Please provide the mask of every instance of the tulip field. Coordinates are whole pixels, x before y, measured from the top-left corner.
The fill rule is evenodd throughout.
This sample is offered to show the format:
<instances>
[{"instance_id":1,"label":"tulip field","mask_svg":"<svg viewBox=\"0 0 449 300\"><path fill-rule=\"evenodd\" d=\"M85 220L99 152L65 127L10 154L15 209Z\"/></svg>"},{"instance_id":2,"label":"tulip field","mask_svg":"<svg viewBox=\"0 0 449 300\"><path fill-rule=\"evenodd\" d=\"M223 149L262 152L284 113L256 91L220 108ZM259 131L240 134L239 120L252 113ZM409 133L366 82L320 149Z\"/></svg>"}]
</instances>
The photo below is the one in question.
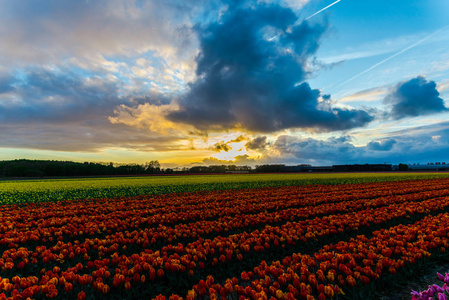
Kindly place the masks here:
<instances>
[{"instance_id":1,"label":"tulip field","mask_svg":"<svg viewBox=\"0 0 449 300\"><path fill-rule=\"evenodd\" d=\"M258 174L206 175L194 176L190 175L178 176L117 177L50 179L28 180L16 180L0 181L0 204L11 204L67 200L71 199L124 197L143 195L202 191L207 190L217 190L298 185L359 183L370 182L379 182L399 180L428 179L444 177L449 177L449 174L441 173L389 173L351 173L329 174L306 174L302 173L280 174Z\"/></svg>"},{"instance_id":2,"label":"tulip field","mask_svg":"<svg viewBox=\"0 0 449 300\"><path fill-rule=\"evenodd\" d=\"M397 289L429 266L449 262L449 178L448 174L395 175L385 181L377 175L347 175L335 176L326 182L323 175L314 183L285 175L282 180L266 173L266 179L244 181L238 176L224 184L202 189L176 185L157 185L163 192L150 192L151 185L139 185L138 190L146 193L131 195L130 189L111 197L109 189L104 193L105 197L91 197L59 199L63 193L56 188L32 187L32 182L0 182L0 194L4 193L0 208L0 299L277 299L378 299ZM90 189L86 187L73 186L74 196ZM20 183L28 199L20 197ZM102 194L97 185L93 195ZM201 180L201 175L186 180Z\"/></svg>"}]
</instances>

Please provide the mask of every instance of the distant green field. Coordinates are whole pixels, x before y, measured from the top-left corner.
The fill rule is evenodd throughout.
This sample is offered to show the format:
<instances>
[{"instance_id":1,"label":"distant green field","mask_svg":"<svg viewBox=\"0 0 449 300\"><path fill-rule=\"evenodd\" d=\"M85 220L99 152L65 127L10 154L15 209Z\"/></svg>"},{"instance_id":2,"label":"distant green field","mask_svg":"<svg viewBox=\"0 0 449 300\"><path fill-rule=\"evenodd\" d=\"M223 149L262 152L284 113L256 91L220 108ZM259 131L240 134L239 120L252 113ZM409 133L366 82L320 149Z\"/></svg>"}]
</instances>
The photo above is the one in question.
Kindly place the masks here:
<instances>
[{"instance_id":1,"label":"distant green field","mask_svg":"<svg viewBox=\"0 0 449 300\"><path fill-rule=\"evenodd\" d=\"M254 188L274 186L320 184L336 184L393 181L398 180L425 179L449 177L449 173L353 173L331 174L245 174L162 176L129 177L87 178L61 179L21 180L0 181L0 204L10 204L92 198L103 198L181 192L189 192L207 190Z\"/></svg>"}]
</instances>

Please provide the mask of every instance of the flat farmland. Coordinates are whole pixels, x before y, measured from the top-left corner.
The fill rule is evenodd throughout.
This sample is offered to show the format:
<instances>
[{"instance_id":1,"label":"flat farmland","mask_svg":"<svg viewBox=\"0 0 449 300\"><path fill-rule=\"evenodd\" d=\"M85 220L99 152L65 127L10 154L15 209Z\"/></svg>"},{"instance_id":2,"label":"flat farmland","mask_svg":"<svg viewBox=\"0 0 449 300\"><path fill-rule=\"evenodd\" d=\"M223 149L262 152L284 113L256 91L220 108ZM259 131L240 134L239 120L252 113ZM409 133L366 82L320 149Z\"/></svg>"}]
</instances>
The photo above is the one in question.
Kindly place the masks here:
<instances>
[{"instance_id":1,"label":"flat farmland","mask_svg":"<svg viewBox=\"0 0 449 300\"><path fill-rule=\"evenodd\" d=\"M427 179L449 177L449 173L370 173L300 174L296 173L286 174L244 174L163 176L85 178L55 179L23 180L10 180L0 181L0 204L11 204L65 200L95 198L124 197L143 195L151 195L171 193L194 192L208 190L217 190L285 186L322 184L329 185L355 183L378 182L419 179Z\"/></svg>"},{"instance_id":2,"label":"flat farmland","mask_svg":"<svg viewBox=\"0 0 449 300\"><path fill-rule=\"evenodd\" d=\"M287 174L184 176L6 181L0 182L0 246L2 253L0 260L0 299L155 299L375 299L393 292L431 266L449 262L449 173L364 173L360 174Z\"/></svg>"}]
</instances>

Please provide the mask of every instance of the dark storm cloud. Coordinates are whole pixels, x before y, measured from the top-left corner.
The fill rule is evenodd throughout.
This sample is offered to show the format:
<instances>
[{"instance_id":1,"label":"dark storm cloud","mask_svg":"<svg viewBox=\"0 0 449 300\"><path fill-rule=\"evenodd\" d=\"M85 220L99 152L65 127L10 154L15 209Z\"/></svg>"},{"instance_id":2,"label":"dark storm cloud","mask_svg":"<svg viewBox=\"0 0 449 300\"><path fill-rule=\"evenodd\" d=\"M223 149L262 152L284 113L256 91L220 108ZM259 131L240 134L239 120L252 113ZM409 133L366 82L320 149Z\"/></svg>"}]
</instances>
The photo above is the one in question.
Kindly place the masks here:
<instances>
[{"instance_id":1,"label":"dark storm cloud","mask_svg":"<svg viewBox=\"0 0 449 300\"><path fill-rule=\"evenodd\" d=\"M343 130L365 125L374 119L365 111L332 107L328 96L322 98L319 90L313 89L304 81L309 74L307 64L318 48L320 38L327 28L327 24L318 24L312 25L305 21L296 26L297 17L290 9L274 4L261 4L257 6L241 5L233 1L219 21L196 27L200 42L200 52L196 59L198 80L190 84L190 90L178 99L180 109L168 115L169 120L191 124L202 130L234 128L239 126L255 132L271 132L289 128L313 128L323 131Z\"/></svg>"},{"instance_id":2,"label":"dark storm cloud","mask_svg":"<svg viewBox=\"0 0 449 300\"><path fill-rule=\"evenodd\" d=\"M246 148L249 149L255 150L264 148L267 144L267 136L260 136L253 139L247 143L245 145Z\"/></svg>"},{"instance_id":3,"label":"dark storm cloud","mask_svg":"<svg viewBox=\"0 0 449 300\"><path fill-rule=\"evenodd\" d=\"M400 119L408 117L412 117L437 113L448 111L448 109L444 104L444 100L440 97L434 81L427 81L422 75L412 79L398 84L384 99L384 103L392 107L388 115L389 116L394 119Z\"/></svg>"},{"instance_id":4,"label":"dark storm cloud","mask_svg":"<svg viewBox=\"0 0 449 300\"><path fill-rule=\"evenodd\" d=\"M384 140L376 141L371 141L371 142L367 144L367 148L371 150L380 151L390 151L396 142L396 140L392 139L388 139Z\"/></svg>"}]
</instances>

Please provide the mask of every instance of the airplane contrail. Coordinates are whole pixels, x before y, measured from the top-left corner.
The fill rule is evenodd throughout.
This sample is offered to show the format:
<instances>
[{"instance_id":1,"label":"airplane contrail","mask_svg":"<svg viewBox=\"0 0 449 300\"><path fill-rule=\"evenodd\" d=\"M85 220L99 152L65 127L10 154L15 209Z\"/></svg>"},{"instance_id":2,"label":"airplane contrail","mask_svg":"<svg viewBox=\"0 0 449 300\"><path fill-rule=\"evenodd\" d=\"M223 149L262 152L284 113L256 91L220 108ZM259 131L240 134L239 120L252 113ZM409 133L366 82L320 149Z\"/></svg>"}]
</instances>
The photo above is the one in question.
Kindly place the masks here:
<instances>
[{"instance_id":1,"label":"airplane contrail","mask_svg":"<svg viewBox=\"0 0 449 300\"><path fill-rule=\"evenodd\" d=\"M289 29L291 29L291 28L299 25L303 22L311 18L325 10L343 0L338 0L334 2L320 10L311 15L303 20L299 20L294 23L293 25L289 26ZM270 41L281 35L279 34L276 35L268 39Z\"/></svg>"},{"instance_id":2,"label":"airplane contrail","mask_svg":"<svg viewBox=\"0 0 449 300\"><path fill-rule=\"evenodd\" d=\"M329 5L318 11L306 18L303 20L307 20L311 18L325 10L336 4L342 0L338 0L334 2Z\"/></svg>"},{"instance_id":3,"label":"airplane contrail","mask_svg":"<svg viewBox=\"0 0 449 300\"><path fill-rule=\"evenodd\" d=\"M417 46L430 38L435 35L449 26L445 26L424 38L409 46L392 55L377 63L365 70L361 72L342 83L335 87L339 87L344 85L348 83L366 73L383 64L388 61L405 52Z\"/></svg>"}]
</instances>

